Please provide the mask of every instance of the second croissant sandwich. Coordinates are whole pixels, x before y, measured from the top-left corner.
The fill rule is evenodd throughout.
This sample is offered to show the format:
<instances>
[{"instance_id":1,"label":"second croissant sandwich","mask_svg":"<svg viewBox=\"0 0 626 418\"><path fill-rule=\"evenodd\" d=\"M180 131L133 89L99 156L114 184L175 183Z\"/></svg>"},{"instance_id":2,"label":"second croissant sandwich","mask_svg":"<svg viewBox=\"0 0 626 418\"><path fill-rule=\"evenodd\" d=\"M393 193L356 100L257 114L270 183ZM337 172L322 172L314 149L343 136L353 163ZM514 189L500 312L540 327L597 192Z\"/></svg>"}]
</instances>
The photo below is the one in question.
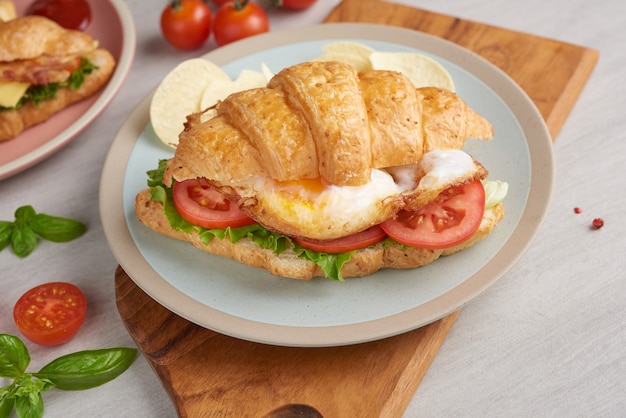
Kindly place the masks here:
<instances>
[{"instance_id":1,"label":"second croissant sandwich","mask_svg":"<svg viewBox=\"0 0 626 418\"><path fill-rule=\"evenodd\" d=\"M263 268L276 275L300 279L324 276L336 279L368 275L382 268L416 268L469 246L487 236L505 214L501 202L485 205L486 169L461 149L468 138L491 140L494 127L453 92L436 88L417 88L399 72L374 70L357 73L352 66L338 62L308 62L288 67L274 76L266 87L235 93L216 105L216 115L205 122L201 113L189 115L174 156L151 174L150 187L137 194L136 209L139 220L157 232L188 241L204 251L232 258L248 265Z\"/></svg>"},{"instance_id":2,"label":"second croissant sandwich","mask_svg":"<svg viewBox=\"0 0 626 418\"><path fill-rule=\"evenodd\" d=\"M24 16L0 23L0 142L14 138L27 128L47 120L53 115L74 103L92 96L109 80L115 65L115 60L109 51L98 47L97 41L84 32L65 29L51 20L41 16Z\"/></svg>"}]
</instances>

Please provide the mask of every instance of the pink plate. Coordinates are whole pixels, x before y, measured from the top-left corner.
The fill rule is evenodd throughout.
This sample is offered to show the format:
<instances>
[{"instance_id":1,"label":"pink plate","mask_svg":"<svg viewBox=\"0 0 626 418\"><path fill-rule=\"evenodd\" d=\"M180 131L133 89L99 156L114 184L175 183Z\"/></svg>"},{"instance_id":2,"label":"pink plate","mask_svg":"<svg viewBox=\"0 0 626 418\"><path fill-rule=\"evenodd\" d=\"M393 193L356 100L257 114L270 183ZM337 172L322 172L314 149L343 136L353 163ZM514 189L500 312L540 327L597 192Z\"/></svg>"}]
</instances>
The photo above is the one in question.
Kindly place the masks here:
<instances>
[{"instance_id":1,"label":"pink plate","mask_svg":"<svg viewBox=\"0 0 626 418\"><path fill-rule=\"evenodd\" d=\"M116 68L108 84L95 95L71 106L56 114L44 123L29 128L11 140L0 142L0 180L7 178L47 158L72 140L105 109L118 91L127 75L135 53L135 29L131 14L123 0L88 0L92 14L92 21L86 31L99 41L100 46L109 50L116 59ZM18 15L22 15L31 1L21 0L15 3Z\"/></svg>"}]
</instances>

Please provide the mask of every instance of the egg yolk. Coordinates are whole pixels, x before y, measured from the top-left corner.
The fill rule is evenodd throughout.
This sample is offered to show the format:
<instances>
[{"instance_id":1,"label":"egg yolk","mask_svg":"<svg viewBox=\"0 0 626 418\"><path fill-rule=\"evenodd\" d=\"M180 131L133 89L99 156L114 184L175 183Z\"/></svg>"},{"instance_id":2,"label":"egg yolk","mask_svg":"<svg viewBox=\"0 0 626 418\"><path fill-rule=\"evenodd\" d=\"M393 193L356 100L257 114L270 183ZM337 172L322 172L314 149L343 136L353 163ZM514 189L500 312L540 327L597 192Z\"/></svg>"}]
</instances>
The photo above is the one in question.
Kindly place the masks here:
<instances>
[{"instance_id":1,"label":"egg yolk","mask_svg":"<svg viewBox=\"0 0 626 418\"><path fill-rule=\"evenodd\" d=\"M276 190L286 197L307 201L315 201L318 196L323 192L326 187L326 185L322 178L320 178L283 181L276 181Z\"/></svg>"}]
</instances>

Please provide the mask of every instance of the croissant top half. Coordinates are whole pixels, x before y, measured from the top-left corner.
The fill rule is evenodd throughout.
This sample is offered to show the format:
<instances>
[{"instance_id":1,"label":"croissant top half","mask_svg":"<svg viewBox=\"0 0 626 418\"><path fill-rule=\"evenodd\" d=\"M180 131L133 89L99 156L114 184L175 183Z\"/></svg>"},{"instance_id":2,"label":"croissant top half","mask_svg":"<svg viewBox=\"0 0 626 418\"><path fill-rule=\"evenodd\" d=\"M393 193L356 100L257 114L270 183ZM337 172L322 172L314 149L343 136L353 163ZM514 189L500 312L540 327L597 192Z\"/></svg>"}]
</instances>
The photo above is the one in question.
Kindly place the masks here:
<instances>
[{"instance_id":1,"label":"croissant top half","mask_svg":"<svg viewBox=\"0 0 626 418\"><path fill-rule=\"evenodd\" d=\"M81 31L65 29L53 21L41 16L24 16L4 22L0 22L0 62L6 62L36 58L42 55L57 56L75 55L92 51L97 45L91 36Z\"/></svg>"},{"instance_id":2,"label":"croissant top half","mask_svg":"<svg viewBox=\"0 0 626 418\"><path fill-rule=\"evenodd\" d=\"M177 179L203 177L225 184L251 177L268 176L281 181L322 178L335 185L360 185L369 182L372 168L382 168L418 162L424 153L434 149L461 149L468 138L487 140L493 138L493 127L453 92L435 88L416 88L407 78L398 72L375 70L358 73L352 66L338 62L307 62L286 68L274 76L265 88L254 89L233 94L217 105L217 116L203 123L199 114L190 115L180 136L175 156L170 163L170 174Z\"/></svg>"}]
</instances>

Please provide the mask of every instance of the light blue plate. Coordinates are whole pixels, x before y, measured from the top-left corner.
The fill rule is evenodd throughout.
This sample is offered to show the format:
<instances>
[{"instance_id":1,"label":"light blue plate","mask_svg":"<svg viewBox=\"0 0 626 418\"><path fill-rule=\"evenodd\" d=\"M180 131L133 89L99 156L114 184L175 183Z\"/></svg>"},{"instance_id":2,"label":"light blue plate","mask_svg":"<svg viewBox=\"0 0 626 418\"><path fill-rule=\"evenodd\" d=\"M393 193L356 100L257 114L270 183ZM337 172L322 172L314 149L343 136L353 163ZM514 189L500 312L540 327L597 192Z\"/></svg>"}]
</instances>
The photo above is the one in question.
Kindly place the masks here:
<instances>
[{"instance_id":1,"label":"light blue plate","mask_svg":"<svg viewBox=\"0 0 626 418\"><path fill-rule=\"evenodd\" d=\"M469 141L465 149L489 170L491 178L509 182L509 194L505 200L506 216L489 237L471 248L418 269L404 270L384 270L367 277L338 282L321 278L303 281L275 277L264 271L200 251L189 244L159 235L141 224L134 214L135 195L146 186L146 171L156 168L159 159L169 158L173 153L155 135L149 122L149 97L145 98L118 132L105 163L101 185L101 213L107 239L120 265L141 288L165 307L197 324L231 336L264 343L294 346L326 346L352 344L388 337L423 326L457 310L502 276L522 254L534 238L549 205L553 180L553 158L551 141L543 120L530 99L508 76L478 56L452 43L414 31L370 24L327 24L319 26L266 34L236 43L207 54L205 58L219 65L234 79L242 69L260 70L262 62L275 73L284 67L322 55L321 46L334 41L351 40L366 44L379 51L413 51L428 55L440 62L453 76L457 92L466 102L494 125L496 138L491 142ZM125 173L119 168L122 161L127 161Z\"/></svg>"}]
</instances>

